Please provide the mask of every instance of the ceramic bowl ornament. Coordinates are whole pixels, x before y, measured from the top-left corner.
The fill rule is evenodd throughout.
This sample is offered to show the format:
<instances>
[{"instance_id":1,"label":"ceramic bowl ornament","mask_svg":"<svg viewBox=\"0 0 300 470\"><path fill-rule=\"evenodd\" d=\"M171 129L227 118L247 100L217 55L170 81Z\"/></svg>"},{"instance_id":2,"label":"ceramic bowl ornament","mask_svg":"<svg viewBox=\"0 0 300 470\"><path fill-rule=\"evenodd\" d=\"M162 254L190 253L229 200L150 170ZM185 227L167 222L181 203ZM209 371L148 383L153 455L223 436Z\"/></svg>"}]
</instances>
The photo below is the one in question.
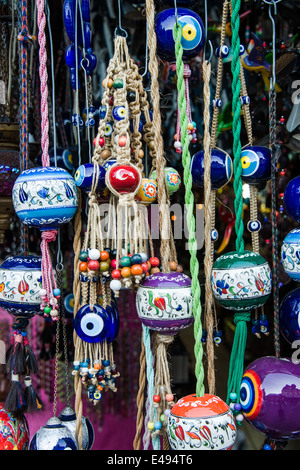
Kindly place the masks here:
<instances>
[{"instance_id":1,"label":"ceramic bowl ornament","mask_svg":"<svg viewBox=\"0 0 300 470\"><path fill-rule=\"evenodd\" d=\"M283 199L286 212L292 218L298 222L300 222L300 176L298 176L290 180L285 189L284 194L284 199Z\"/></svg>"},{"instance_id":2,"label":"ceramic bowl ornament","mask_svg":"<svg viewBox=\"0 0 300 470\"><path fill-rule=\"evenodd\" d=\"M258 184L262 182L268 181L271 177L271 154L270 149L266 147L256 146L247 146L242 149L241 154L242 179L245 183L252 184Z\"/></svg>"},{"instance_id":3,"label":"ceramic bowl ornament","mask_svg":"<svg viewBox=\"0 0 300 470\"><path fill-rule=\"evenodd\" d=\"M271 293L272 289L272 277L270 268L267 262L262 256L257 253L249 251L240 252L230 252L219 257L215 262L212 269L212 287L213 295L224 308L235 311L235 312L252 310L260 307L265 304Z\"/></svg>"},{"instance_id":4,"label":"ceramic bowl ornament","mask_svg":"<svg viewBox=\"0 0 300 470\"><path fill-rule=\"evenodd\" d=\"M91 163L87 163L79 166L75 173L74 178L76 186L80 189L87 193L90 192L93 184L93 179L95 170L95 166ZM98 169L96 170L97 174L96 179L97 177L97 183L95 182L96 191L103 191L105 188L105 170L102 166L98 165Z\"/></svg>"},{"instance_id":5,"label":"ceramic bowl ornament","mask_svg":"<svg viewBox=\"0 0 300 470\"><path fill-rule=\"evenodd\" d=\"M169 196L173 195L174 193L178 191L181 186L181 178L177 170L171 167L165 167L165 176L166 186ZM157 177L156 173L156 170L155 170L150 174L149 178L155 180L155 182Z\"/></svg>"},{"instance_id":6,"label":"ceramic bowl ornament","mask_svg":"<svg viewBox=\"0 0 300 470\"><path fill-rule=\"evenodd\" d=\"M147 277L140 285L137 292L136 301L137 313L142 323L148 328L165 335L175 335L182 329L191 325L194 321L193 312L193 304L191 286L191 279L183 273L172 272L170 273L154 273Z\"/></svg>"},{"instance_id":7,"label":"ceramic bowl ornament","mask_svg":"<svg viewBox=\"0 0 300 470\"><path fill-rule=\"evenodd\" d=\"M272 440L299 439L300 435L300 424L299 420L300 406L300 368L298 363L294 363L289 359L268 356L257 359L246 368L242 379L240 392L242 411L245 418L253 428L267 436Z\"/></svg>"},{"instance_id":8,"label":"ceramic bowl ornament","mask_svg":"<svg viewBox=\"0 0 300 470\"><path fill-rule=\"evenodd\" d=\"M296 288L287 294L283 299L280 305L279 314L279 325L281 333L288 343L293 344L294 341L298 341L300 338L300 288Z\"/></svg>"},{"instance_id":9,"label":"ceramic bowl ornament","mask_svg":"<svg viewBox=\"0 0 300 470\"><path fill-rule=\"evenodd\" d=\"M29 434L28 425L25 417L22 419L18 419L12 416L12 414L5 409L1 403L0 406L0 450L28 450L29 442Z\"/></svg>"},{"instance_id":10,"label":"ceramic bowl ornament","mask_svg":"<svg viewBox=\"0 0 300 470\"><path fill-rule=\"evenodd\" d=\"M10 257L5 260L0 267L0 306L12 315L16 317L29 319L40 312L42 281L41 262L41 258L36 256L29 255L27 256L20 256Z\"/></svg>"},{"instance_id":11,"label":"ceramic bowl ornament","mask_svg":"<svg viewBox=\"0 0 300 470\"><path fill-rule=\"evenodd\" d=\"M172 408L168 417L167 432L169 443L172 450L229 450L233 447L237 434L235 421L231 410L227 404L217 396L209 394L205 394L201 397L192 394L180 399Z\"/></svg>"},{"instance_id":12,"label":"ceramic bowl ornament","mask_svg":"<svg viewBox=\"0 0 300 470\"><path fill-rule=\"evenodd\" d=\"M281 251L281 261L285 272L296 282L300 282L300 228L296 228L291 231L288 234L284 239L282 244Z\"/></svg>"},{"instance_id":13,"label":"ceramic bowl ornament","mask_svg":"<svg viewBox=\"0 0 300 470\"><path fill-rule=\"evenodd\" d=\"M67 406L62 411L59 415L58 418L64 426L66 426L72 433L74 438L76 439L76 422L77 420L75 411L71 407ZM94 430L91 423L89 419L85 417L82 417L82 433L83 431L82 440L82 450L89 450L92 448L94 441Z\"/></svg>"},{"instance_id":14,"label":"ceramic bowl ornament","mask_svg":"<svg viewBox=\"0 0 300 470\"><path fill-rule=\"evenodd\" d=\"M211 187L213 190L217 190L221 188L227 184L230 180L232 176L233 170L232 160L229 154L220 149L214 148L211 151ZM199 151L192 157L191 164L191 172L194 184L199 187L204 188L204 151Z\"/></svg>"},{"instance_id":15,"label":"ceramic bowl ornament","mask_svg":"<svg viewBox=\"0 0 300 470\"><path fill-rule=\"evenodd\" d=\"M52 417L47 421L46 425L41 427L34 435L31 440L29 446L29 450L78 450L78 444L72 433L67 426L63 425L61 421L57 417Z\"/></svg>"}]
</instances>

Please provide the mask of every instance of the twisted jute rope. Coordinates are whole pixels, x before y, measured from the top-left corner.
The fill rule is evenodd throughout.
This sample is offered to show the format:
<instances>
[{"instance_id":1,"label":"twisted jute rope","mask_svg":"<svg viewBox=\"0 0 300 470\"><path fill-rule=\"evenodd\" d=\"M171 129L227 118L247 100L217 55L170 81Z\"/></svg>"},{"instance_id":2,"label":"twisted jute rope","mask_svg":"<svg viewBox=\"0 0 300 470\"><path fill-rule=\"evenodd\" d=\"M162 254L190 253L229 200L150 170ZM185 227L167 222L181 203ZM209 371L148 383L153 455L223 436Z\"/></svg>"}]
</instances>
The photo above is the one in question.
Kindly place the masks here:
<instances>
[{"instance_id":1,"label":"twisted jute rope","mask_svg":"<svg viewBox=\"0 0 300 470\"><path fill-rule=\"evenodd\" d=\"M232 91L233 97L232 101L233 115L233 150L234 160L233 164L234 170L234 180L233 184L235 196L234 203L236 218L235 222L236 242L236 251L240 253L244 252L244 239L243 241L244 226L242 217L243 209L242 186L241 144L240 140L241 128L241 107L240 94L241 90L240 67L240 56L239 21L240 0L232 0L232 14L231 18L232 38L232 48L233 54L231 66L232 76ZM230 402L230 392L236 393L238 401L240 396L240 385L243 373L244 354L246 345L247 335L247 322L250 321L251 315L249 312L239 312L234 314L234 322L236 327L229 365L229 371L227 389L227 402Z\"/></svg>"},{"instance_id":2,"label":"twisted jute rope","mask_svg":"<svg viewBox=\"0 0 300 470\"><path fill-rule=\"evenodd\" d=\"M185 186L185 203L187 214L188 238L188 245L190 256L191 285L193 298L194 328L195 344L194 349L196 362L195 366L196 384L196 393L199 397L204 395L204 378L202 338L201 307L201 292L199 280L199 265L197 257L197 242L195 234L194 199L192 188L192 176L190 170L191 158L189 150L189 138L187 130L188 119L186 113L185 85L184 80L184 64L182 59L183 51L181 42L182 34L182 27L179 23L175 23L173 31L175 42L175 50L177 77L177 82L178 100L180 112L181 139L182 145L182 160L184 171L183 177Z\"/></svg>"},{"instance_id":3,"label":"twisted jute rope","mask_svg":"<svg viewBox=\"0 0 300 470\"><path fill-rule=\"evenodd\" d=\"M205 272L205 304L204 315L207 332L207 339L206 343L207 353L207 375L209 394L215 394L215 379L214 356L213 327L214 329L214 316L213 314L214 304L211 283L212 262L211 215L212 210L211 203L211 161L210 138L209 128L210 124L210 86L211 64L207 61L203 61L203 75L204 117L204 203L205 237L204 274Z\"/></svg>"}]
</instances>

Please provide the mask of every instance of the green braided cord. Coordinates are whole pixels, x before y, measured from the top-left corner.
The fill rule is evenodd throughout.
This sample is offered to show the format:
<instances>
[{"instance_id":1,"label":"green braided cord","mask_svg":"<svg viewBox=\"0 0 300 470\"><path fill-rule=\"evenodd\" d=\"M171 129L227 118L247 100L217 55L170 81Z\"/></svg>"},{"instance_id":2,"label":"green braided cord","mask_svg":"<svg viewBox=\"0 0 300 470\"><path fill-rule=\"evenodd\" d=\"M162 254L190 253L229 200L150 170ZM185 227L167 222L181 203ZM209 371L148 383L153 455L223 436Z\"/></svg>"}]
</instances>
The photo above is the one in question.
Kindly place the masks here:
<instances>
[{"instance_id":1,"label":"green braided cord","mask_svg":"<svg viewBox=\"0 0 300 470\"><path fill-rule=\"evenodd\" d=\"M204 371L202 359L203 358L202 337L201 312L201 292L198 278L199 270L199 265L197 257L197 242L195 236L194 198L192 190L192 176L190 170L191 158L189 150L189 138L187 130L188 120L186 112L185 86L184 77L184 65L182 59L183 51L181 42L182 36L182 28L180 24L175 23L173 31L175 42L175 50L177 79L178 101L179 106L182 150L182 160L184 169L184 173L183 177L185 186L185 203L187 214L187 221L189 237L188 242L190 257L191 285L193 297L194 328L195 344L194 348L196 363L195 367L196 383L196 395L199 397L204 395Z\"/></svg>"},{"instance_id":2,"label":"green braided cord","mask_svg":"<svg viewBox=\"0 0 300 470\"><path fill-rule=\"evenodd\" d=\"M233 118L233 123L232 127L233 131L233 157L234 180L233 184L235 196L234 205L236 218L235 222L236 242L236 250L240 252L244 251L244 242L243 237L244 229L244 225L242 217L243 208L242 185L241 146L240 138L241 130L241 111L240 92L241 88L240 75L240 49L239 28L240 22L239 18L240 0L232 0L232 14L231 18L232 38L232 56L231 69L233 77L232 82L232 90L233 96L232 100Z\"/></svg>"},{"instance_id":3,"label":"green braided cord","mask_svg":"<svg viewBox=\"0 0 300 470\"><path fill-rule=\"evenodd\" d=\"M250 320L251 314L250 312L240 312L235 314L234 318L234 322L236 325L236 329L232 348L231 353L229 367L229 373L227 387L227 403L230 404L230 393L234 391L237 395L237 402L239 402L240 394L240 386L243 374L244 368L244 353L246 345L247 337L247 322Z\"/></svg>"}]
</instances>

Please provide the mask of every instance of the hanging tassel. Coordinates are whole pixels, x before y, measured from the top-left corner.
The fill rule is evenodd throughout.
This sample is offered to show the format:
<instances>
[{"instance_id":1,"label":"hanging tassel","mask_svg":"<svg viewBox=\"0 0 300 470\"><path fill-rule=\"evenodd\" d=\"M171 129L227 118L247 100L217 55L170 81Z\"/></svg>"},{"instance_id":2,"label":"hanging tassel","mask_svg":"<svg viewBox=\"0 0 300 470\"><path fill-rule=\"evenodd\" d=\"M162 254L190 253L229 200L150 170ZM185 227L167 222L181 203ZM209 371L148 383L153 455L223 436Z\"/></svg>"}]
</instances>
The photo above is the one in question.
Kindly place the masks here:
<instances>
[{"instance_id":1,"label":"hanging tassel","mask_svg":"<svg viewBox=\"0 0 300 470\"><path fill-rule=\"evenodd\" d=\"M30 413L40 410L44 409L44 405L37 393L32 384L32 381L30 376L26 376L24 380L25 386L24 395L25 403L26 403L24 411Z\"/></svg>"},{"instance_id":2,"label":"hanging tassel","mask_svg":"<svg viewBox=\"0 0 300 470\"><path fill-rule=\"evenodd\" d=\"M19 375L12 372L11 377L11 385L5 401L4 408L18 418L23 416L24 411L25 407L25 401L21 385L19 379Z\"/></svg>"},{"instance_id":3,"label":"hanging tassel","mask_svg":"<svg viewBox=\"0 0 300 470\"><path fill-rule=\"evenodd\" d=\"M43 293L43 299L42 297L43 302L42 306L47 317L50 312L50 316L54 319L58 319L58 315L53 314L58 310L53 306L58 304L58 300L61 292L57 288L56 281L53 270L49 246L49 243L55 241L57 236L58 230L49 230L47 231L41 231L41 237L42 239L41 244L42 262L41 269L42 273Z\"/></svg>"},{"instance_id":4,"label":"hanging tassel","mask_svg":"<svg viewBox=\"0 0 300 470\"><path fill-rule=\"evenodd\" d=\"M13 330L13 340L11 345L8 349L6 355L6 367L8 373L13 371L17 374L24 374L26 370L26 361L24 351L23 336L19 330Z\"/></svg>"}]
</instances>

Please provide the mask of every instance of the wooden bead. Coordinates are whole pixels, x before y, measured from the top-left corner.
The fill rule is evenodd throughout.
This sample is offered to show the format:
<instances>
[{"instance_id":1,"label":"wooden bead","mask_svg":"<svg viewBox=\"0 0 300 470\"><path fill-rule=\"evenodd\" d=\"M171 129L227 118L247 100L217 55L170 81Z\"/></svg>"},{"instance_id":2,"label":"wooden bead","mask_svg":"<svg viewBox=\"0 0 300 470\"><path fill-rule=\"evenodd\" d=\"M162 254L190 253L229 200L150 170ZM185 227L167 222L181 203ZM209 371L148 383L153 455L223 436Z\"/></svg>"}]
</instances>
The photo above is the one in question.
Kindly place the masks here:
<instances>
[{"instance_id":1,"label":"wooden bead","mask_svg":"<svg viewBox=\"0 0 300 470\"><path fill-rule=\"evenodd\" d=\"M183 267L180 265L178 265L176 269L176 271L180 273L183 272Z\"/></svg>"},{"instance_id":2,"label":"wooden bead","mask_svg":"<svg viewBox=\"0 0 300 470\"><path fill-rule=\"evenodd\" d=\"M160 272L160 269L157 267L152 267L150 271L150 274L152 274Z\"/></svg>"},{"instance_id":3,"label":"wooden bead","mask_svg":"<svg viewBox=\"0 0 300 470\"><path fill-rule=\"evenodd\" d=\"M103 261L107 261L109 258L109 253L106 251L100 251L100 260Z\"/></svg>"},{"instance_id":4,"label":"wooden bead","mask_svg":"<svg viewBox=\"0 0 300 470\"><path fill-rule=\"evenodd\" d=\"M178 265L177 264L175 261L170 261L169 263L169 267L172 271L176 271Z\"/></svg>"},{"instance_id":5,"label":"wooden bead","mask_svg":"<svg viewBox=\"0 0 300 470\"><path fill-rule=\"evenodd\" d=\"M121 273L124 278L127 278L131 276L131 268L129 267L124 267L121 269Z\"/></svg>"},{"instance_id":6,"label":"wooden bead","mask_svg":"<svg viewBox=\"0 0 300 470\"><path fill-rule=\"evenodd\" d=\"M107 150L103 150L101 153L101 156L103 160L108 159L111 155L111 154L110 150L106 149Z\"/></svg>"},{"instance_id":7,"label":"wooden bead","mask_svg":"<svg viewBox=\"0 0 300 470\"><path fill-rule=\"evenodd\" d=\"M127 142L127 138L126 136L122 136L120 137L119 137L118 141L118 145L121 147L125 147Z\"/></svg>"},{"instance_id":8,"label":"wooden bead","mask_svg":"<svg viewBox=\"0 0 300 470\"><path fill-rule=\"evenodd\" d=\"M112 79L111 78L107 78L107 77L102 81L102 85L105 89L106 85L108 88L112 88L112 87L114 83Z\"/></svg>"},{"instance_id":9,"label":"wooden bead","mask_svg":"<svg viewBox=\"0 0 300 470\"><path fill-rule=\"evenodd\" d=\"M79 270L82 272L86 272L88 268L88 263L86 262L81 262L79 265Z\"/></svg>"},{"instance_id":10,"label":"wooden bead","mask_svg":"<svg viewBox=\"0 0 300 470\"><path fill-rule=\"evenodd\" d=\"M143 269L141 265L137 264L136 264L131 267L131 273L134 275L141 275L143 273Z\"/></svg>"}]
</instances>

